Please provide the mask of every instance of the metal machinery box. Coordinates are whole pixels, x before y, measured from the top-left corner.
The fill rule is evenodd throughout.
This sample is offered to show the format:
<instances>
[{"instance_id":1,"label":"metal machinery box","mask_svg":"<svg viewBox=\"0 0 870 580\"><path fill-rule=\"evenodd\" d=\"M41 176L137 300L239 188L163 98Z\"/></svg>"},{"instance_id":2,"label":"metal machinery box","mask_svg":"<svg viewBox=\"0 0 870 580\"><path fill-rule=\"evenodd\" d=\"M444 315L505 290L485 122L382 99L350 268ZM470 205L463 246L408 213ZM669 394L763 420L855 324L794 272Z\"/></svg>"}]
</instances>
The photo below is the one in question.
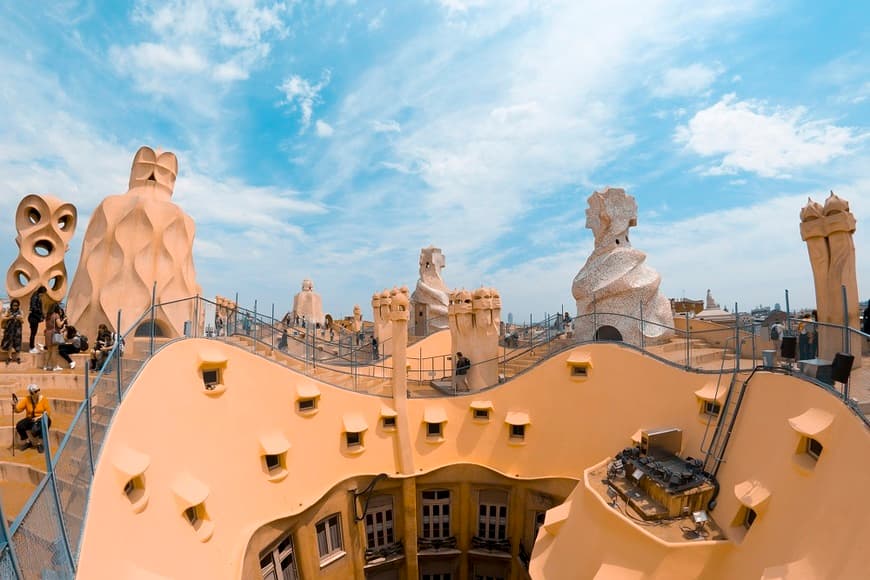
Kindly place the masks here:
<instances>
[{"instance_id":1,"label":"metal machinery box","mask_svg":"<svg viewBox=\"0 0 870 580\"><path fill-rule=\"evenodd\" d=\"M641 453L647 455L654 455L658 452L674 455L679 455L682 444L682 433L681 429L675 428L662 428L660 429L650 429L641 431Z\"/></svg>"}]
</instances>

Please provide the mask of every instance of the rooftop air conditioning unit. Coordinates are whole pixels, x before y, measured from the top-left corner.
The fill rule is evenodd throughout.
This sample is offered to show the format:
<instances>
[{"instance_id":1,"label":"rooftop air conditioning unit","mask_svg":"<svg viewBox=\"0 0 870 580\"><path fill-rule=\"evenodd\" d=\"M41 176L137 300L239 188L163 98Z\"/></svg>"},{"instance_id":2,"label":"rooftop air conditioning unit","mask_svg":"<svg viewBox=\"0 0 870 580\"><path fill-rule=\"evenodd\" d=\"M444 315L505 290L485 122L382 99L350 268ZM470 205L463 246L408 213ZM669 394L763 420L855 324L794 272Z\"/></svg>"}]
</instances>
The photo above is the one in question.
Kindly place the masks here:
<instances>
[{"instance_id":1,"label":"rooftop air conditioning unit","mask_svg":"<svg viewBox=\"0 0 870 580\"><path fill-rule=\"evenodd\" d=\"M646 455L654 455L661 454L678 455L680 451L682 443L682 433L681 429L675 428L663 428L657 429L641 430L641 452Z\"/></svg>"}]
</instances>

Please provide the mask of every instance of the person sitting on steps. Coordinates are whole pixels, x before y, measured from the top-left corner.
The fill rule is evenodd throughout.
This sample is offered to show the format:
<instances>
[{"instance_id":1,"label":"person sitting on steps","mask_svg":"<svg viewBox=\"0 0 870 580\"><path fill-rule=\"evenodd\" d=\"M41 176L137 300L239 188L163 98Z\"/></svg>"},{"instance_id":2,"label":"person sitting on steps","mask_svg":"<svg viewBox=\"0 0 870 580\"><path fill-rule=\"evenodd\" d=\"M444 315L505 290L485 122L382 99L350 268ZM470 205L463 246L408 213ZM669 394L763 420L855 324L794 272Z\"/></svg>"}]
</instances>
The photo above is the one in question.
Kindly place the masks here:
<instances>
[{"instance_id":1,"label":"person sitting on steps","mask_svg":"<svg viewBox=\"0 0 870 580\"><path fill-rule=\"evenodd\" d=\"M105 324L98 325L98 331L96 336L92 353L90 370L96 371L102 368L114 345L114 335Z\"/></svg>"},{"instance_id":2,"label":"person sitting on steps","mask_svg":"<svg viewBox=\"0 0 870 580\"><path fill-rule=\"evenodd\" d=\"M31 383L28 387L28 395L20 400L13 392L12 399L13 412L25 412L25 417L16 423L16 431L23 442L23 450L34 446L40 453L44 450L41 418L45 415L49 428L51 424L51 411L48 399L40 393L40 387Z\"/></svg>"},{"instance_id":3,"label":"person sitting on steps","mask_svg":"<svg viewBox=\"0 0 870 580\"><path fill-rule=\"evenodd\" d=\"M71 358L70 354L75 354L87 349L88 347L82 348L82 342L84 338L85 346L87 343L87 339L80 335L74 326L66 325L64 332L65 342L59 345L58 350L59 356L66 361L70 369L74 369L77 363Z\"/></svg>"}]
</instances>

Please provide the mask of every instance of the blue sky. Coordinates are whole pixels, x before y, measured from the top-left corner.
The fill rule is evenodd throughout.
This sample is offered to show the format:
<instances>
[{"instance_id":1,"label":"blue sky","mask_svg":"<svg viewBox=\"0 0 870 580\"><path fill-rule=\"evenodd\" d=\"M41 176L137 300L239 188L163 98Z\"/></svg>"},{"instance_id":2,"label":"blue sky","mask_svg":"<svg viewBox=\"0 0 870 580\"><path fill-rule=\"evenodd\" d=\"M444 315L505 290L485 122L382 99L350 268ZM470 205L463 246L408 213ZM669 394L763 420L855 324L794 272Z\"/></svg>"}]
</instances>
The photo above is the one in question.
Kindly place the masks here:
<instances>
[{"instance_id":1,"label":"blue sky","mask_svg":"<svg viewBox=\"0 0 870 580\"><path fill-rule=\"evenodd\" d=\"M497 0L345 1L173 0L122 2L70 1L4 3L0 9L0 99L4 120L0 132L0 264L15 260L14 210L27 193L51 193L78 206L81 221L66 262L74 273L88 218L102 198L126 191L132 157L141 144L174 151L181 171L173 199L197 222L196 267L205 296L238 294L244 304L287 311L303 278L312 278L328 312L346 316L357 302L370 314L370 294L385 287L416 284L419 249L431 244L442 248L448 263L442 275L449 287L495 286L516 318L572 307L571 282L592 249L592 234L583 227L587 196L606 185L625 187L639 202L639 219L631 239L662 277L662 291L670 297L702 298L709 287L721 303L745 308L782 301L787 287L795 306L810 306L814 300L810 265L797 225L808 194L820 200L832 189L850 202L859 224L855 238L862 300L870 290L867 258L870 216L870 10L865 3L776 2L610 2Z\"/></svg>"}]
</instances>

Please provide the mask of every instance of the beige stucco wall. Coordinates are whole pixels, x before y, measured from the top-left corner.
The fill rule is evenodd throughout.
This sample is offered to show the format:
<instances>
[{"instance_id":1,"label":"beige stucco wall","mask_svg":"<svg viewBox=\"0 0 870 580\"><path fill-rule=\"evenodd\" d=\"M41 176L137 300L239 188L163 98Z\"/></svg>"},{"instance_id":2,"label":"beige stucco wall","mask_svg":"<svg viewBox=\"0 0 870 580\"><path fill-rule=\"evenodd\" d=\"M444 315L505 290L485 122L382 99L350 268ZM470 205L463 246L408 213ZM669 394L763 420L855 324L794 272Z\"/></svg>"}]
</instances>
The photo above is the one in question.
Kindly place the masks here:
<instances>
[{"instance_id":1,"label":"beige stucco wall","mask_svg":"<svg viewBox=\"0 0 870 580\"><path fill-rule=\"evenodd\" d=\"M170 577L239 578L245 551L253 532L276 519L301 514L337 484L353 476L399 472L396 434L379 428L380 407L391 400L344 391L320 384L319 411L304 417L295 410L296 387L312 380L223 343L188 339L168 346L147 365L119 410L102 452L92 492L80 565L81 578L114 578L117 570L135 566ZM602 344L577 347L592 358L589 378L571 378L565 352L509 382L482 393L449 399L409 399L407 420L416 471L424 474L455 463L479 464L514 478L582 477L585 469L631 444L630 437L637 429L672 426L684 429L683 454L698 456L705 423L699 419L699 402L693 393L710 381L710 375L686 373L619 346ZM733 484L751 477L762 479L773 493L769 511L760 518L739 549L723 549L722 562L711 560L713 551L677 549L676 563L686 561L710 578L758 577L765 566L795 559L808 549L819 559L843 558L846 571L870 564L865 551L848 550L841 536L866 538L865 513L843 499L849 489L867 489L870 479L865 460L870 446L869 431L832 396L812 385L790 377L756 375L720 476L723 490L714 517L724 525L734 516ZM585 544L588 536L615 543L611 551L648 567L661 558L663 548L620 520L609 519L590 498L577 516L583 547L552 543L547 561L581 562L595 570L607 554ZM792 464L796 437L787 420L815 405L836 416L824 455L812 474L801 473ZM188 473L209 487L205 506L215 526L213 537L202 543L185 520L171 489L180 473ZM151 500L142 512L134 515L112 462L128 447L151 458L144 477ZM279 482L268 481L261 466L260 435L281 433L292 445L286 458L290 476ZM361 415L368 424L364 452L350 455L343 450L342 419L347 412ZM222 378L227 390L218 396L206 396L198 369L200 360L227 360ZM531 421L523 444L510 444L505 416L508 411L527 412ZM427 408L443 410L447 418L443 441L433 442L425 437L423 419ZM489 423L472 421L469 403L481 399L492 401L494 409ZM632 550L616 548L630 539Z\"/></svg>"}]
</instances>

